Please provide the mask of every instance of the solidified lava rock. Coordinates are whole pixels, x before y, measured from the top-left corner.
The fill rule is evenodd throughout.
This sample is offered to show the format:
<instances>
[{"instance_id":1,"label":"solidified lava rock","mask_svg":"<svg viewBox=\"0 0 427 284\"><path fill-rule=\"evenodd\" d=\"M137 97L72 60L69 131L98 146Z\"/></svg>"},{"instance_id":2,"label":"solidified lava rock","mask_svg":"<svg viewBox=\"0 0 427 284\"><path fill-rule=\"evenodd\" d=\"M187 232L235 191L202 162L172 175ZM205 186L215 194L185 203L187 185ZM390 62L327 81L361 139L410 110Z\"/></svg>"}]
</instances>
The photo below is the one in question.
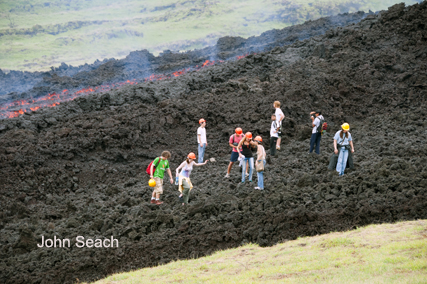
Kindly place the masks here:
<instances>
[{"instance_id":1,"label":"solidified lava rock","mask_svg":"<svg viewBox=\"0 0 427 284\"><path fill-rule=\"evenodd\" d=\"M50 109L45 109L17 118L0 121L0 232L0 283L70 283L77 280L93 280L112 273L164 263L177 259L202 256L218 250L253 242L266 246L286 240L376 223L427 218L427 148L424 142L427 138L426 100L427 92L427 2L412 6L396 5L377 15L370 15L359 23L330 30L324 35L286 45L280 45L268 51L190 73L174 79L130 86L100 95L89 95ZM264 192L253 190L254 184L240 184L240 173L236 165L229 180L223 179L229 159L228 139L237 125L268 140L272 103L278 99L286 116L283 133L283 149L266 167ZM208 146L206 156L215 158L217 162L195 169L192 174L193 189L188 208L183 208L178 201L176 187L165 182L164 205L156 206L149 203L151 191L144 167L164 150L171 151L172 172L190 151L196 152L196 128L200 117L207 119ZM332 152L332 136L344 121L349 122L355 145L355 169L342 177L327 171L328 158ZM120 248L36 248L41 236L74 239L79 235L88 238L118 238ZM320 109L330 127L321 142L321 156L307 155L310 135L309 111Z\"/></svg>"}]
</instances>

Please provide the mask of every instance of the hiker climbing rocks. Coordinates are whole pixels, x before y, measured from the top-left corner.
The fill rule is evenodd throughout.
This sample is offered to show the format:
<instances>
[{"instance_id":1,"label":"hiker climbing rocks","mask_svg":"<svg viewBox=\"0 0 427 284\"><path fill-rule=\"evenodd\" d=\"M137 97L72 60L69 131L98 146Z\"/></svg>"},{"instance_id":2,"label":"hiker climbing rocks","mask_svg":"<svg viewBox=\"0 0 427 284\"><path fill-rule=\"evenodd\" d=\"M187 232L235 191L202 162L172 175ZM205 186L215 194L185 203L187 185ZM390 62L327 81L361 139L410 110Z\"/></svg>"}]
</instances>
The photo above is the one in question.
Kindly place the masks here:
<instances>
[{"instance_id":1,"label":"hiker climbing rocks","mask_svg":"<svg viewBox=\"0 0 427 284\"><path fill-rule=\"evenodd\" d=\"M239 127L235 129L235 134L231 135L229 141L229 146L232 147L232 151L230 159L230 162L228 166L227 172L224 178L229 178L229 175L232 167L234 163L238 160L239 156L239 152L241 151L241 147L239 150L238 145L243 138L244 137L242 129Z\"/></svg>"},{"instance_id":2,"label":"hiker climbing rocks","mask_svg":"<svg viewBox=\"0 0 427 284\"><path fill-rule=\"evenodd\" d=\"M271 156L275 156L276 154L276 145L279 136L278 133L276 118L276 114L272 114L271 118L272 122L270 132L270 154Z\"/></svg>"},{"instance_id":3,"label":"hiker climbing rocks","mask_svg":"<svg viewBox=\"0 0 427 284\"><path fill-rule=\"evenodd\" d=\"M285 117L284 114L280 108L280 104L281 105L279 101L275 101L273 105L275 109L276 125L278 137L276 144L276 149L279 150L280 150L281 138L282 134L281 132L282 122Z\"/></svg>"},{"instance_id":4,"label":"hiker climbing rocks","mask_svg":"<svg viewBox=\"0 0 427 284\"><path fill-rule=\"evenodd\" d=\"M252 133L248 131L240 142L239 141L238 148L242 148L242 151L238 153L240 157L243 158L242 173L242 183L246 182L245 181L245 174L247 165L247 161L249 165L249 173L248 178L251 183L252 181L252 177L254 165L254 159L252 151L252 147L258 146L256 142L252 141Z\"/></svg>"},{"instance_id":5,"label":"hiker climbing rocks","mask_svg":"<svg viewBox=\"0 0 427 284\"><path fill-rule=\"evenodd\" d=\"M258 145L257 146L257 157L256 161L255 166L257 172L258 186L254 188L260 190L264 190L264 176L263 178L264 169L266 162L266 155L264 147L261 145L262 141L262 137L260 136L256 136L254 140Z\"/></svg>"},{"instance_id":6,"label":"hiker climbing rocks","mask_svg":"<svg viewBox=\"0 0 427 284\"><path fill-rule=\"evenodd\" d=\"M198 151L198 161L199 163L203 163L203 160L205 152L207 145L206 131L205 126L206 126L206 122L202 117L199 121L199 124L200 126L197 131Z\"/></svg>"},{"instance_id":7,"label":"hiker climbing rocks","mask_svg":"<svg viewBox=\"0 0 427 284\"><path fill-rule=\"evenodd\" d=\"M156 158L151 165L150 170L150 178L155 180L156 184L153 191L151 201L152 204L161 205L163 202L160 201L160 194L163 194L163 183L164 173L167 169L168 174L170 178L170 183L173 184L172 174L171 173L168 160L171 156L170 151L163 151L160 157ZM155 171L153 170L155 165Z\"/></svg>"},{"instance_id":8,"label":"hiker climbing rocks","mask_svg":"<svg viewBox=\"0 0 427 284\"><path fill-rule=\"evenodd\" d=\"M324 117L322 116L320 111L314 111L309 113L312 121L312 128L313 126L310 142L310 146L309 153L312 153L315 146L315 152L316 154L320 154L320 142L322 134L322 129L324 121Z\"/></svg>"},{"instance_id":9,"label":"hiker climbing rocks","mask_svg":"<svg viewBox=\"0 0 427 284\"><path fill-rule=\"evenodd\" d=\"M182 198L182 205L188 204L189 196L190 192L193 187L193 186L190 179L190 175L193 168L193 166L199 166L204 165L209 161L207 160L203 163L195 163L196 157L194 153L189 153L186 160L182 162L180 166L176 169L176 177L177 175L179 181L178 184L178 190L181 192L180 199ZM179 170L181 170L180 174Z\"/></svg>"},{"instance_id":10,"label":"hiker climbing rocks","mask_svg":"<svg viewBox=\"0 0 427 284\"><path fill-rule=\"evenodd\" d=\"M349 131L350 130L350 126L347 122L340 126L342 129L335 134L334 139L334 150L335 154L339 154L336 167L336 171L339 173L339 177L344 175L344 171L346 167L350 149L352 154L354 152L354 148L352 139L351 135Z\"/></svg>"}]
</instances>

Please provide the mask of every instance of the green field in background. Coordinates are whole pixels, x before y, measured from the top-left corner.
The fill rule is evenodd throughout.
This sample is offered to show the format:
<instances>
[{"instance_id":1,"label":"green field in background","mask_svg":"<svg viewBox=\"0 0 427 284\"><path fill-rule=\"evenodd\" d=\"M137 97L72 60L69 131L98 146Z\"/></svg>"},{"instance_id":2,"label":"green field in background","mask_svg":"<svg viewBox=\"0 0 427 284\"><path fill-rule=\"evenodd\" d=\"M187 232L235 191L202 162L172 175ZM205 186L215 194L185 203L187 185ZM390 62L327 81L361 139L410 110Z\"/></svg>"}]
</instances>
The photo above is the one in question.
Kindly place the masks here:
<instances>
[{"instance_id":1,"label":"green field in background","mask_svg":"<svg viewBox=\"0 0 427 284\"><path fill-rule=\"evenodd\" d=\"M397 0L379 0L375 1L361 0L352 1L348 0L238 0L234 1L210 0L179 1L175 0L154 1L150 0L141 1L131 0L116 1L108 0L35 0L31 1L21 0L1 0L0 5L0 70L25 70L29 71L48 70L50 66L58 66L62 62L76 66L85 63L92 63L97 59L125 57L130 51L146 49L155 54L167 49L178 51L195 49L215 44L218 38L226 35L247 37L260 34L274 28L279 29L308 20L330 15L361 10L381 10L401 1ZM420 2L420 0L403 1L408 5Z\"/></svg>"}]
</instances>

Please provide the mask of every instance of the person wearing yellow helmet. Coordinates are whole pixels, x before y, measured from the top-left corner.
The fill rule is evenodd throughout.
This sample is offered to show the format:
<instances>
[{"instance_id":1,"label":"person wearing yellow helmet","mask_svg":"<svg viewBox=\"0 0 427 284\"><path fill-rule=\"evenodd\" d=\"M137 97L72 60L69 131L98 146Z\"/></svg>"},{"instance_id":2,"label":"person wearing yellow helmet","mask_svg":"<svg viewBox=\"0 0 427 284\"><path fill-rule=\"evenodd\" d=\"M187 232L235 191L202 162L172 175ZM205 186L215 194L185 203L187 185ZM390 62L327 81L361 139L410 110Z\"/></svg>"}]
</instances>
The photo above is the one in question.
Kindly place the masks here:
<instances>
[{"instance_id":1,"label":"person wearing yellow helmet","mask_svg":"<svg viewBox=\"0 0 427 284\"><path fill-rule=\"evenodd\" d=\"M180 166L176 169L176 176L178 179L178 189L181 193L179 197L182 198L182 205L188 204L189 196L190 192L193 187L193 186L190 179L190 175L193 168L193 166L199 166L204 165L209 161L207 160L203 163L195 163L196 157L197 156L193 153L189 153L186 160L182 162ZM179 170L181 170L180 174Z\"/></svg>"},{"instance_id":2,"label":"person wearing yellow helmet","mask_svg":"<svg viewBox=\"0 0 427 284\"><path fill-rule=\"evenodd\" d=\"M344 175L344 171L346 167L350 149L352 154L354 151L354 147L351 135L349 131L351 126L347 123L344 123L339 131L335 133L334 140L334 150L335 154L339 154L336 167L336 171L339 173L339 177Z\"/></svg>"}]
</instances>

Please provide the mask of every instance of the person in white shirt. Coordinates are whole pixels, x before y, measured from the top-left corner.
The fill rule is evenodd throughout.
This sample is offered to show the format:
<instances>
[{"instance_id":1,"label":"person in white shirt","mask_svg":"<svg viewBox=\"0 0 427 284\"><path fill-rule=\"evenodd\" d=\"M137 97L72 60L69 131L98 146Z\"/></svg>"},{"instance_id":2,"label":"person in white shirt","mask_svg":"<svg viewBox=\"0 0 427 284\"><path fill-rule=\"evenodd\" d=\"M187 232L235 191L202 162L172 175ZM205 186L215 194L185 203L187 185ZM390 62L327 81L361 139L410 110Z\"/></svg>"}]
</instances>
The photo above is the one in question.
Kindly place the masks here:
<instances>
[{"instance_id":1,"label":"person in white shirt","mask_svg":"<svg viewBox=\"0 0 427 284\"><path fill-rule=\"evenodd\" d=\"M278 138L278 132L277 128L276 115L274 114L272 114L271 118L272 122L270 132L270 154L271 156L275 156L276 154L276 145Z\"/></svg>"},{"instance_id":2,"label":"person in white shirt","mask_svg":"<svg viewBox=\"0 0 427 284\"><path fill-rule=\"evenodd\" d=\"M310 143L310 148L309 153L312 153L315 146L315 152L316 154L320 154L320 144L322 129L321 130L322 126L321 124L320 126L321 120L324 120L324 117L322 116L320 111L314 111L310 113L312 122L312 128L313 126L312 133Z\"/></svg>"},{"instance_id":3,"label":"person in white shirt","mask_svg":"<svg viewBox=\"0 0 427 284\"><path fill-rule=\"evenodd\" d=\"M206 122L202 117L199 121L200 126L197 131L198 151L198 163L203 163L204 156L207 145L206 131L205 126L206 126Z\"/></svg>"},{"instance_id":4,"label":"person in white shirt","mask_svg":"<svg viewBox=\"0 0 427 284\"><path fill-rule=\"evenodd\" d=\"M279 150L280 150L281 138L281 130L282 122L285 117L284 114L280 108L281 103L279 101L275 101L273 105L275 109L275 111L277 130L278 138L276 144L276 149Z\"/></svg>"}]
</instances>

